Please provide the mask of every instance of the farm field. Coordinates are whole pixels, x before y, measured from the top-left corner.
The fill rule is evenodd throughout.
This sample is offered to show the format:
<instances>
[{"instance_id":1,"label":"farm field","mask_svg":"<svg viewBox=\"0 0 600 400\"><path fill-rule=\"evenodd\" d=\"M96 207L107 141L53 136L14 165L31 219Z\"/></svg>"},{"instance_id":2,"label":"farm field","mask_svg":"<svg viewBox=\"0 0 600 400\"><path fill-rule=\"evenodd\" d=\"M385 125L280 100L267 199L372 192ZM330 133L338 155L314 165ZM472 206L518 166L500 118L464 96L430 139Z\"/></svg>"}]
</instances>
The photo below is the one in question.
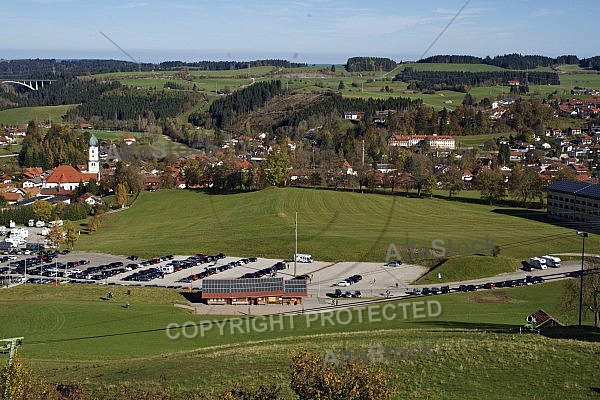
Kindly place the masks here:
<instances>
[{"instance_id":1,"label":"farm field","mask_svg":"<svg viewBox=\"0 0 600 400\"><path fill-rule=\"evenodd\" d=\"M324 356L326 349L340 350L345 348L366 349L375 344L393 347L422 346L424 341L436 356L420 359L386 362L381 365L391 375L397 389L396 399L434 397L470 399L482 398L505 399L508 392L525 392L533 380L547 380L544 398L586 398L593 394L595 367L590 361L600 356L598 333L589 332L590 341L577 341L514 333L529 313L542 308L564 322L573 323L575 318L560 311L559 299L564 283L556 282L537 286L391 301L394 305L418 300L437 301L441 309L440 315L416 319L410 311L405 319L400 311L396 319L367 320L367 311L340 312L333 317L333 325L315 316L286 317L281 328L260 330L261 325L242 331L224 329L221 335L216 327L201 336L188 329L188 337L168 338L166 328L170 324L184 325L209 320L208 316L194 316L172 304L186 302L177 291L157 288L131 288L131 294L126 294L126 288L113 287L114 300L102 301L106 287L90 286L52 286L28 285L0 291L0 318L11 323L0 325L0 337L26 336L19 353L29 366L51 382L80 382L99 399L106 398L118 387L137 388L159 391L165 387L176 389L182 399L188 391L201 391L211 396L240 382L253 386L263 383L281 383L285 398L292 398L288 383L290 351L312 350ZM557 369L557 364L569 363L578 367ZM125 300L132 305L127 310L121 306ZM224 317L210 316L221 322ZM335 323L337 317L346 324ZM528 374L514 373L526 369Z\"/></svg>"},{"instance_id":2,"label":"farm field","mask_svg":"<svg viewBox=\"0 0 600 400\"><path fill-rule=\"evenodd\" d=\"M18 126L25 125L32 120L39 124L47 122L49 118L54 122L62 122L62 116L71 108L75 107L77 105L62 105L60 106L51 106L29 107L15 108L0 111L0 125L16 125Z\"/></svg>"},{"instance_id":3,"label":"farm field","mask_svg":"<svg viewBox=\"0 0 600 400\"><path fill-rule=\"evenodd\" d=\"M153 193L143 192L131 208L105 217L101 229L92 235L81 235L74 250L130 255L155 256L167 254L194 254L198 252L222 252L237 256L255 256L275 258L291 258L294 252L294 214L298 212L298 252L312 254L315 259L326 261L384 261L390 242L398 246L411 242L429 246L434 239L451 240L455 243L489 239L490 244L500 245L502 255L520 259L539 253L579 252L581 243L572 230L540 222L546 214L542 211L517 209L475 204L471 201L420 198L297 188L273 188L256 192L224 195L219 194L211 195L201 192L165 190ZM589 239L589 249L598 244L595 237Z\"/></svg>"}]
</instances>

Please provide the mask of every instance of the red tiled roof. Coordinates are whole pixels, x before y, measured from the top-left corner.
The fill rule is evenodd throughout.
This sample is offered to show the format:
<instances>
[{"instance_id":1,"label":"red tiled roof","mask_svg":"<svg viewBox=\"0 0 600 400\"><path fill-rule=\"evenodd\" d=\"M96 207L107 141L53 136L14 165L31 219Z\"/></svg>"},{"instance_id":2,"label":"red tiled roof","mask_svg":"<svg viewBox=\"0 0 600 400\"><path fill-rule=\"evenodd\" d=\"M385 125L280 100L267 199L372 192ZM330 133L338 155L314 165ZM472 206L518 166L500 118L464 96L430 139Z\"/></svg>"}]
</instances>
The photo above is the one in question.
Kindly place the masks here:
<instances>
[{"instance_id":1,"label":"red tiled roof","mask_svg":"<svg viewBox=\"0 0 600 400\"><path fill-rule=\"evenodd\" d=\"M22 195L20 193L16 192L2 192L1 194L0 192L0 196L5 198L7 202L8 201L11 202L15 202L20 200L22 199Z\"/></svg>"},{"instance_id":2,"label":"red tiled roof","mask_svg":"<svg viewBox=\"0 0 600 400\"><path fill-rule=\"evenodd\" d=\"M81 180L88 183L91 178L97 179L97 174L87 174L81 173L76 170L72 166L66 165L62 165L54 169L54 170L46 180L46 182L51 183L77 183Z\"/></svg>"}]
</instances>

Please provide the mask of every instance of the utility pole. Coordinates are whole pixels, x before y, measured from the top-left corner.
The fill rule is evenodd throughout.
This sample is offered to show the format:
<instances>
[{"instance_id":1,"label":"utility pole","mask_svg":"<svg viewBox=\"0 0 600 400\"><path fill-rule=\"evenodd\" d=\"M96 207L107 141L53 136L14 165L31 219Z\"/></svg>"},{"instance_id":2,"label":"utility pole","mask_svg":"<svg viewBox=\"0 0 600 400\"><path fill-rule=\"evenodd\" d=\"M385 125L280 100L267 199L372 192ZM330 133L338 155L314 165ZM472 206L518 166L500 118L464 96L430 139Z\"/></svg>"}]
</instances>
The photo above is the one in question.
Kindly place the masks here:
<instances>
[{"instance_id":1,"label":"utility pole","mask_svg":"<svg viewBox=\"0 0 600 400\"><path fill-rule=\"evenodd\" d=\"M582 326L582 316L583 294L583 283L584 267L585 245L585 240L588 236L588 232L578 231L577 230L576 234L582 237L582 250L581 261L580 282L579 305L579 318L578 322L580 329Z\"/></svg>"},{"instance_id":2,"label":"utility pole","mask_svg":"<svg viewBox=\"0 0 600 400\"><path fill-rule=\"evenodd\" d=\"M0 342L4 342L3 350L9 350L9 361L8 366L11 367L17 352L17 348L22 344L24 337L14 337L16 338L0 339ZM9 391L10 385L10 374L8 374L5 385L6 385L4 395L3 393L3 398L8 398Z\"/></svg>"},{"instance_id":3,"label":"utility pole","mask_svg":"<svg viewBox=\"0 0 600 400\"><path fill-rule=\"evenodd\" d=\"M298 227L297 220L297 211L295 214L295 245L294 264L294 277L296 277L297 258L298 248L298 232L297 225Z\"/></svg>"}]
</instances>

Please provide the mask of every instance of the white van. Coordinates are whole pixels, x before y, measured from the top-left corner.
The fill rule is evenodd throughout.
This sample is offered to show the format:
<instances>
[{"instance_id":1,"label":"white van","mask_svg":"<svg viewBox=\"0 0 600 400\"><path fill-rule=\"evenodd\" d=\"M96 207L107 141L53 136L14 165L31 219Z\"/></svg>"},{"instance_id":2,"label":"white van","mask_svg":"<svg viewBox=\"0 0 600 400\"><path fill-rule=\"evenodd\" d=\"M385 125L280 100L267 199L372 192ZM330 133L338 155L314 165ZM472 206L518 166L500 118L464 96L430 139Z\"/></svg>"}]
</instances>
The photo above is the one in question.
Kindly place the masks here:
<instances>
[{"instance_id":1,"label":"white van","mask_svg":"<svg viewBox=\"0 0 600 400\"><path fill-rule=\"evenodd\" d=\"M546 260L542 258L535 257L531 257L533 258L530 258L529 264L534 267L540 269L547 269L546 262Z\"/></svg>"},{"instance_id":2,"label":"white van","mask_svg":"<svg viewBox=\"0 0 600 400\"><path fill-rule=\"evenodd\" d=\"M561 259L557 257L547 255L542 257L540 257L544 260L545 260L547 266L557 268L561 266Z\"/></svg>"},{"instance_id":3,"label":"white van","mask_svg":"<svg viewBox=\"0 0 600 400\"><path fill-rule=\"evenodd\" d=\"M296 254L296 262L307 263L312 263L313 261L312 255L308 254Z\"/></svg>"},{"instance_id":4,"label":"white van","mask_svg":"<svg viewBox=\"0 0 600 400\"><path fill-rule=\"evenodd\" d=\"M172 265L164 265L160 267L161 272L164 274L169 274L174 272L174 266Z\"/></svg>"}]
</instances>

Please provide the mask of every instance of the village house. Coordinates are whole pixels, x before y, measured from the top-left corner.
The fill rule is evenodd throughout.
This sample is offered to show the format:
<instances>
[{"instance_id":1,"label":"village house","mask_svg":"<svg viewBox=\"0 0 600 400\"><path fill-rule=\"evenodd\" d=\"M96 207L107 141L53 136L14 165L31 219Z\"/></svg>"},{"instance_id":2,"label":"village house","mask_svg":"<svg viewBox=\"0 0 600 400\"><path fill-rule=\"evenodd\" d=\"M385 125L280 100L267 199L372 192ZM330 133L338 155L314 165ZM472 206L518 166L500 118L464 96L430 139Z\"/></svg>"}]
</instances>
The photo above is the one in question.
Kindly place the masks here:
<instances>
[{"instance_id":1,"label":"village house","mask_svg":"<svg viewBox=\"0 0 600 400\"><path fill-rule=\"evenodd\" d=\"M437 135L393 135L388 138L388 145L393 146L406 148L419 147L427 143L431 149L438 149L455 150L455 141L454 137L447 135Z\"/></svg>"},{"instance_id":2,"label":"village house","mask_svg":"<svg viewBox=\"0 0 600 400\"><path fill-rule=\"evenodd\" d=\"M101 205L103 203L101 198L88 192L87 192L77 198L77 201L80 202L85 203L91 206Z\"/></svg>"},{"instance_id":3,"label":"village house","mask_svg":"<svg viewBox=\"0 0 600 400\"><path fill-rule=\"evenodd\" d=\"M82 180L86 185L92 179L98 179L98 174L82 173L78 171L74 168L68 165L61 165L54 169L50 175L43 182L41 187L45 189L50 188L56 188L63 189L67 191L71 191L76 190Z\"/></svg>"},{"instance_id":4,"label":"village house","mask_svg":"<svg viewBox=\"0 0 600 400\"><path fill-rule=\"evenodd\" d=\"M347 111L343 113L343 115L344 119L349 120L359 120L363 118L365 114L364 112L353 112Z\"/></svg>"}]
</instances>

